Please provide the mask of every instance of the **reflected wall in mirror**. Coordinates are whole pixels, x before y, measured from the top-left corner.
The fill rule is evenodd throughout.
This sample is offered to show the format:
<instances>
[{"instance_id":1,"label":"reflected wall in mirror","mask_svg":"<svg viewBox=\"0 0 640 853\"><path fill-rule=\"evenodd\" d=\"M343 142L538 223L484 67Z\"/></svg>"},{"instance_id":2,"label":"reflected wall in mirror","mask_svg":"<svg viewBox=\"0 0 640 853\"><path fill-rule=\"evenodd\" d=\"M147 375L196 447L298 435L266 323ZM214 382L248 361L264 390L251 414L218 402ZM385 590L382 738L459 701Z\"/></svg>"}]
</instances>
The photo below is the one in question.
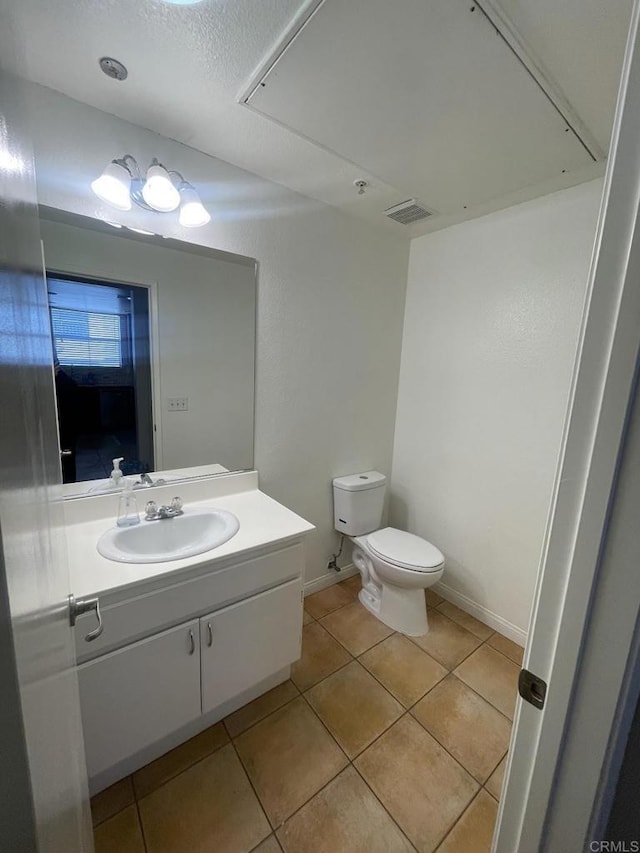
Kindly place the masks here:
<instances>
[{"instance_id":1,"label":"reflected wall in mirror","mask_svg":"<svg viewBox=\"0 0 640 853\"><path fill-rule=\"evenodd\" d=\"M41 208L41 228L48 285L63 473L66 494L92 494L106 487L114 458L123 457L122 469L126 475L150 474L155 481L160 471L167 480L193 474L245 470L253 466L256 269L255 260L169 239L132 233L89 218Z\"/></svg>"}]
</instances>

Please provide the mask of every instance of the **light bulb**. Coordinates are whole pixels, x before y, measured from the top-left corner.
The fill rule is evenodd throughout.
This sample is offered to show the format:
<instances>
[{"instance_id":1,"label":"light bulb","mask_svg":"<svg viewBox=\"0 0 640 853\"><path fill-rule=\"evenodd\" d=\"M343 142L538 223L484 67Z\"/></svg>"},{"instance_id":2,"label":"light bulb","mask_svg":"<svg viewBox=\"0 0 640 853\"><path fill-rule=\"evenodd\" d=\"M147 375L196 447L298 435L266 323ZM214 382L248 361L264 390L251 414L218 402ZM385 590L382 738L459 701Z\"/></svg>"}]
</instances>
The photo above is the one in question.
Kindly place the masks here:
<instances>
[{"instance_id":1,"label":"light bulb","mask_svg":"<svg viewBox=\"0 0 640 853\"><path fill-rule=\"evenodd\" d=\"M104 170L100 177L91 183L92 190L102 201L120 210L129 210L131 206L130 188L131 184L131 176L128 169L113 160Z\"/></svg>"},{"instance_id":2,"label":"light bulb","mask_svg":"<svg viewBox=\"0 0 640 853\"><path fill-rule=\"evenodd\" d=\"M185 227L199 227L207 224L210 220L211 216L202 204L199 196L195 189L189 184L185 182L180 186L181 206L179 216L179 224Z\"/></svg>"},{"instance_id":3,"label":"light bulb","mask_svg":"<svg viewBox=\"0 0 640 853\"><path fill-rule=\"evenodd\" d=\"M147 171L146 181L142 190L143 199L149 207L161 212L169 212L175 210L180 203L180 195L173 183L166 169L161 165L154 161Z\"/></svg>"}]
</instances>

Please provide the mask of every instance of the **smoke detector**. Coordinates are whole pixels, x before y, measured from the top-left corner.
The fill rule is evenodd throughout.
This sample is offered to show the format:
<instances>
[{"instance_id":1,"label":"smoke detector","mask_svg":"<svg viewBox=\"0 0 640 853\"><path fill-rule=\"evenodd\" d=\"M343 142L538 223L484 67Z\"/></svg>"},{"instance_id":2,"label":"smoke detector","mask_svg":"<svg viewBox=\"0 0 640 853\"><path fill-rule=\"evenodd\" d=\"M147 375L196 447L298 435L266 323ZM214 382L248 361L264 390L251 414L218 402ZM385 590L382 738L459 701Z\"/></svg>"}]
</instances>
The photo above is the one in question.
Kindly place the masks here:
<instances>
[{"instance_id":1,"label":"smoke detector","mask_svg":"<svg viewBox=\"0 0 640 853\"><path fill-rule=\"evenodd\" d=\"M128 75L128 71L124 64L117 60L111 57L102 57L99 61L100 68L106 75L113 79L121 81L125 80Z\"/></svg>"},{"instance_id":2,"label":"smoke detector","mask_svg":"<svg viewBox=\"0 0 640 853\"><path fill-rule=\"evenodd\" d=\"M385 215L389 218L403 225L409 225L427 218L433 215L433 211L429 210L415 199L409 199L384 211Z\"/></svg>"}]
</instances>

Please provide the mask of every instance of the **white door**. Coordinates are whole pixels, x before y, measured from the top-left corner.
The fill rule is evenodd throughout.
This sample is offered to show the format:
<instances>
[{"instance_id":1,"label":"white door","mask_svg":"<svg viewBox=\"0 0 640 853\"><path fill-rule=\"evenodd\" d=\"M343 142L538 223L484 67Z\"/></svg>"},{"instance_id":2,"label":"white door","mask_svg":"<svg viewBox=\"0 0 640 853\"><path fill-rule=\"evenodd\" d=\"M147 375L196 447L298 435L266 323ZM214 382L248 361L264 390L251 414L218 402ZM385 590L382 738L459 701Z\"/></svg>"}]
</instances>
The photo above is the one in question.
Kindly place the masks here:
<instances>
[{"instance_id":1,"label":"white door","mask_svg":"<svg viewBox=\"0 0 640 853\"><path fill-rule=\"evenodd\" d=\"M88 771L92 781L100 774L148 746L164 738L201 715L199 622L195 619L79 666L80 693L84 724Z\"/></svg>"},{"instance_id":2,"label":"white door","mask_svg":"<svg viewBox=\"0 0 640 853\"><path fill-rule=\"evenodd\" d=\"M590 705L583 709L589 717L587 745L571 754L573 797L564 800L563 812L554 819L569 763L564 747L573 739L576 709L572 704L582 684L576 681L583 651L589 650L586 629L593 627L591 608L601 594L598 572L607 531L608 508L616 487L616 468L625 436L640 343L640 236L638 222L640 191L640 47L638 39L639 5L636 1L632 19L592 266L568 417L544 547L524 666L547 683L546 699L542 711L519 699L514 720L514 733L494 847L498 853L587 850L589 826L614 717L637 612L637 596L632 583L627 588L628 605L613 610L602 644L610 647L606 691L600 687L598 709ZM638 575L635 560L631 569Z\"/></svg>"},{"instance_id":3,"label":"white door","mask_svg":"<svg viewBox=\"0 0 640 853\"><path fill-rule=\"evenodd\" d=\"M45 288L41 260L32 153L29 148L29 134L24 118L27 108L21 83L0 70L0 386L3 390L0 417L0 655L0 753L3 762L0 777L0 849L17 853L72 853L93 850L73 639L68 610L69 581L60 498L61 475L55 412L52 363ZM4 15L0 24L0 58L20 48Z\"/></svg>"},{"instance_id":4,"label":"white door","mask_svg":"<svg viewBox=\"0 0 640 853\"><path fill-rule=\"evenodd\" d=\"M201 618L202 712L206 713L292 663L300 657L302 622L301 581L295 580Z\"/></svg>"}]
</instances>

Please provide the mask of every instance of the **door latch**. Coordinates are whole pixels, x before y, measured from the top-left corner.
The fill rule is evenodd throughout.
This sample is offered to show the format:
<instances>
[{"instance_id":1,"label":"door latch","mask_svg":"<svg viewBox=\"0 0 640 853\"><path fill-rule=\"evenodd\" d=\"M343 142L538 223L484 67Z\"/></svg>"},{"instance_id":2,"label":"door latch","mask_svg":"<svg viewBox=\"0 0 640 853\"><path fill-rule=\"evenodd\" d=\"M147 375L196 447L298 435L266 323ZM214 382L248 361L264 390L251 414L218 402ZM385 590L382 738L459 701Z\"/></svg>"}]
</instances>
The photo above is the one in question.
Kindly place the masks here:
<instances>
[{"instance_id":1,"label":"door latch","mask_svg":"<svg viewBox=\"0 0 640 853\"><path fill-rule=\"evenodd\" d=\"M547 685L545 681L526 669L522 669L519 674L518 683L518 688L520 696L535 707L541 710L544 706L547 689Z\"/></svg>"},{"instance_id":2,"label":"door latch","mask_svg":"<svg viewBox=\"0 0 640 853\"><path fill-rule=\"evenodd\" d=\"M85 635L85 641L90 642L98 638L103 633L103 625L98 598L76 599L71 593L68 597L69 609L69 619L71 627L75 626L78 617L89 612L95 612L97 620L97 627L92 631Z\"/></svg>"}]
</instances>

